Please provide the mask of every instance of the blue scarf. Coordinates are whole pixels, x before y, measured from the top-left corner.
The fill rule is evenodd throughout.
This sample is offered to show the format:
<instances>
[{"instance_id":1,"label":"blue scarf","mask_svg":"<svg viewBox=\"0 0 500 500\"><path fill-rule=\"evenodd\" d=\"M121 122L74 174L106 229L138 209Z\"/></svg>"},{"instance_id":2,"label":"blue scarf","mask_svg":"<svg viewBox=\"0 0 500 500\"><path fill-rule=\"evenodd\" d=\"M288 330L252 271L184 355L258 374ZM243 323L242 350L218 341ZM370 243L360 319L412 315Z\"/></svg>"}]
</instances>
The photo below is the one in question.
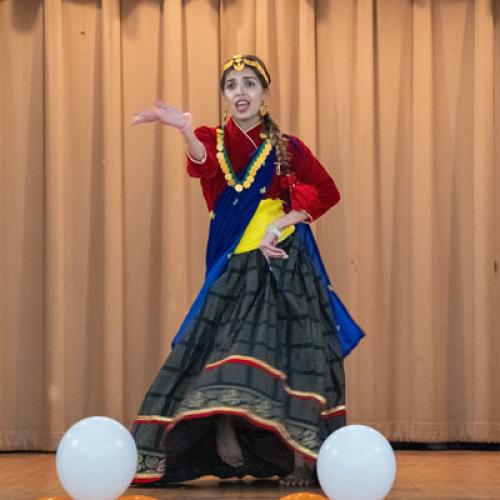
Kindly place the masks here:
<instances>
[{"instance_id":1,"label":"blue scarf","mask_svg":"<svg viewBox=\"0 0 500 500\"><path fill-rule=\"evenodd\" d=\"M299 238L312 263L314 269L328 289L330 302L334 315L336 321L337 333L343 351L344 357L348 355L365 335L361 329L352 318L347 310L339 298L333 290L313 234L308 224L297 224L295 234Z\"/></svg>"},{"instance_id":2,"label":"blue scarf","mask_svg":"<svg viewBox=\"0 0 500 500\"><path fill-rule=\"evenodd\" d=\"M206 255L206 269L205 282L173 340L173 348L184 337L191 322L196 316L205 300L210 288L215 281L225 270L232 255L272 180L274 172L275 152L273 148L267 157L266 161L257 172L255 179L251 187L238 193L231 187L227 186L217 201L210 224L209 236ZM258 149L254 156L260 153Z\"/></svg>"}]
</instances>

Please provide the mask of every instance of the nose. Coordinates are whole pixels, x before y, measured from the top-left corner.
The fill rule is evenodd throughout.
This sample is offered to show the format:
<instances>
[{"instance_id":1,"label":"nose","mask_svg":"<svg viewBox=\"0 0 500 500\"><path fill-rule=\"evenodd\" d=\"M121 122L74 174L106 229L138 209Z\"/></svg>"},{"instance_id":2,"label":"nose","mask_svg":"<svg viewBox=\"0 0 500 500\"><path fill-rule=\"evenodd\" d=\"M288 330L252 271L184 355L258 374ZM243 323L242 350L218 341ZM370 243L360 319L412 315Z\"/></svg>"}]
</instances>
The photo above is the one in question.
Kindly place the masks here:
<instances>
[{"instance_id":1,"label":"nose","mask_svg":"<svg viewBox=\"0 0 500 500\"><path fill-rule=\"evenodd\" d=\"M237 88L238 94L240 94L244 93L244 84L243 80L240 80L238 83Z\"/></svg>"}]
</instances>

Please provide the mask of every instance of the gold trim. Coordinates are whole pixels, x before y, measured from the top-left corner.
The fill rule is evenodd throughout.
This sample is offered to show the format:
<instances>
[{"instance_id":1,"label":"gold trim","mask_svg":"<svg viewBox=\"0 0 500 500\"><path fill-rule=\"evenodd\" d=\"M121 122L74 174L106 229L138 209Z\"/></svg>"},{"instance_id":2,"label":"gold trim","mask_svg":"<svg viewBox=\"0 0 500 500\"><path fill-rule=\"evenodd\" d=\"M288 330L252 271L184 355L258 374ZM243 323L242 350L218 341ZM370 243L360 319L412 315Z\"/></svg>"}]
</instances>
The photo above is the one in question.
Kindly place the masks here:
<instances>
[{"instance_id":1,"label":"gold trim","mask_svg":"<svg viewBox=\"0 0 500 500\"><path fill-rule=\"evenodd\" d=\"M294 389L287 383L287 375L273 367L267 363L253 357L237 355L233 355L210 364L205 365L205 369L209 369L216 368L232 360L237 360L248 361L261 366L266 370L278 376L283 382L285 392L295 396L313 398L323 406L326 406L326 400L321 394L305 391L301 391Z\"/></svg>"},{"instance_id":2,"label":"gold trim","mask_svg":"<svg viewBox=\"0 0 500 500\"><path fill-rule=\"evenodd\" d=\"M232 355L212 363L205 365L205 369L208 368L215 368L231 360L238 360L255 362L257 364L261 365L281 378L281 379L286 380L287 378L285 374L279 370L273 367L267 363L256 358L248 356L236 355Z\"/></svg>"},{"instance_id":3,"label":"gold trim","mask_svg":"<svg viewBox=\"0 0 500 500\"><path fill-rule=\"evenodd\" d=\"M344 405L339 405L335 407L321 412L321 416L327 416L342 410L346 410L346 406Z\"/></svg>"},{"instance_id":4,"label":"gold trim","mask_svg":"<svg viewBox=\"0 0 500 500\"><path fill-rule=\"evenodd\" d=\"M135 418L134 423L166 423L170 429L186 417L210 414L220 412L225 412L239 416L246 416L258 423L266 425L276 432L293 448L297 450L301 453L315 460L317 459L317 454L305 448L294 440L283 425L278 422L260 417L250 411L233 407L218 407L207 407L202 409L183 412L178 414L174 418L157 415L140 415ZM284 373L265 362L252 357L247 356L233 355L218 361L205 365L205 368L216 368L231 360L249 361L264 368L279 377L284 383L284 388L287 393L298 396L305 396L313 398L324 406L327 400L322 396L316 393L294 390L285 381L288 379ZM325 417L346 409L346 405L338 405L334 407L323 411L319 415ZM136 478L157 477L154 475L135 475Z\"/></svg>"},{"instance_id":5,"label":"gold trim","mask_svg":"<svg viewBox=\"0 0 500 500\"><path fill-rule=\"evenodd\" d=\"M194 410L181 413L175 417L175 422L176 424L185 417L192 416L214 412L227 412L233 414L246 415L257 423L261 423L271 427L280 434L281 437L294 448L313 459L317 460L317 454L309 450L293 440L285 428L280 423L262 418L249 411L231 407L212 407L201 410Z\"/></svg>"},{"instance_id":6,"label":"gold trim","mask_svg":"<svg viewBox=\"0 0 500 500\"><path fill-rule=\"evenodd\" d=\"M319 394L311 392L305 391L300 391L292 389L288 384L285 384L285 391L292 395L295 395L299 397L304 396L310 398L314 398L324 406L326 405L326 400L324 397Z\"/></svg>"},{"instance_id":7,"label":"gold trim","mask_svg":"<svg viewBox=\"0 0 500 500\"><path fill-rule=\"evenodd\" d=\"M318 454L311 451L300 444L292 438L284 426L278 422L262 418L254 414L253 412L232 407L211 407L200 410L187 411L179 414L173 419L164 417L152 416L142 416L140 417L149 421L162 419L166 421L171 421L170 430L178 423L187 417L217 413L218 412L223 412L238 416L247 417L257 423L262 424L274 431L293 449L310 458L316 462ZM159 475L135 474L134 478L151 478L156 477ZM158 477L164 477L162 475Z\"/></svg>"},{"instance_id":8,"label":"gold trim","mask_svg":"<svg viewBox=\"0 0 500 500\"><path fill-rule=\"evenodd\" d=\"M134 423L137 423L141 421L147 421L156 420L169 423L174 421L174 419L170 417L166 417L158 415L140 415L135 418Z\"/></svg>"}]
</instances>

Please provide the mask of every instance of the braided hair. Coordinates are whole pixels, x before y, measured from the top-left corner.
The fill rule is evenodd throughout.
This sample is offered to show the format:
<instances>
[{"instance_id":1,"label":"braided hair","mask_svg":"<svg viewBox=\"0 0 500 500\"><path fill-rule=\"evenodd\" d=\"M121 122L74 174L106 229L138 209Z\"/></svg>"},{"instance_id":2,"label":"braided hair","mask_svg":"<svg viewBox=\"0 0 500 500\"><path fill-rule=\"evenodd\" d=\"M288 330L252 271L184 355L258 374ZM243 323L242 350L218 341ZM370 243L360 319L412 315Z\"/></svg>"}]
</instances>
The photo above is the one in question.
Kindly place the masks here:
<instances>
[{"instance_id":1,"label":"braided hair","mask_svg":"<svg viewBox=\"0 0 500 500\"><path fill-rule=\"evenodd\" d=\"M276 156L277 174L286 175L291 169L291 165L290 161L291 157L288 147L288 139L286 135L282 133L279 126L275 120L271 117L270 113L266 109L266 114L262 117L264 134L268 138L275 150ZM265 65L261 59L254 55L244 55L242 58L257 62L265 72L267 80L264 77L253 65L245 65L254 72L264 89L268 89L271 79L268 71ZM234 67L230 66L222 73L220 80L220 85L221 91L224 91L225 82L227 75Z\"/></svg>"}]
</instances>

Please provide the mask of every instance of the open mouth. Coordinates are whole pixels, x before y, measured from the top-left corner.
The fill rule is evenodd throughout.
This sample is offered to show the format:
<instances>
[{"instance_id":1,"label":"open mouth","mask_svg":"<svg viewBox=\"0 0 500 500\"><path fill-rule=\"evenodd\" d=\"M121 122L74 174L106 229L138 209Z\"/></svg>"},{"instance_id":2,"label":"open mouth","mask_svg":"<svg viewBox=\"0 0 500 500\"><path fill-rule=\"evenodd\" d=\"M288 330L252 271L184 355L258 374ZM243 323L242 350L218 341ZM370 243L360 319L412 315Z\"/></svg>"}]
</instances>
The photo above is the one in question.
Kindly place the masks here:
<instances>
[{"instance_id":1,"label":"open mouth","mask_svg":"<svg viewBox=\"0 0 500 500\"><path fill-rule=\"evenodd\" d=\"M235 107L238 112L245 112L250 106L250 101L246 99L240 99L236 101L235 102Z\"/></svg>"}]
</instances>

